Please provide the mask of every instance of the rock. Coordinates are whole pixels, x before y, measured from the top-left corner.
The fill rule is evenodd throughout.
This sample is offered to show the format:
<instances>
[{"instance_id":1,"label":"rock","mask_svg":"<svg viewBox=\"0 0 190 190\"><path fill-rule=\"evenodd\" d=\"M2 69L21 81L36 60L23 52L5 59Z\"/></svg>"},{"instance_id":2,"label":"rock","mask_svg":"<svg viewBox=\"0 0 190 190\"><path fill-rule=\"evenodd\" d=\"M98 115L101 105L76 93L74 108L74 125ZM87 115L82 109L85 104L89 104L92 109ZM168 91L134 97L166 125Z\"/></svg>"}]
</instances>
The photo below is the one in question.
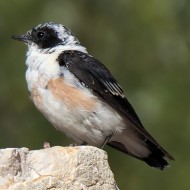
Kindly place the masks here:
<instances>
[{"instance_id":1,"label":"rock","mask_svg":"<svg viewBox=\"0 0 190 190\"><path fill-rule=\"evenodd\" d=\"M69 147L63 147L57 146L55 147L30 151L26 148L12 148L0 149L0 190L48 190L109 190L113 190L117 189L113 174L109 167L107 155L104 151L94 147L89 146Z\"/></svg>"}]
</instances>

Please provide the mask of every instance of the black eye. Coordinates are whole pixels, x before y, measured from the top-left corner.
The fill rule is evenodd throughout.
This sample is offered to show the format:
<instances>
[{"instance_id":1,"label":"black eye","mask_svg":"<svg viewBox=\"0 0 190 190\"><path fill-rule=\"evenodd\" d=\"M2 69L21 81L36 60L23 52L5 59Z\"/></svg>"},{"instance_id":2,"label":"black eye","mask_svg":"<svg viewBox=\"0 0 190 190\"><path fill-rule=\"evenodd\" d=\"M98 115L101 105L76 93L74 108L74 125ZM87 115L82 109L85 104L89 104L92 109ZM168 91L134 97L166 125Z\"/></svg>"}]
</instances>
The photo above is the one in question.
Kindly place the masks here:
<instances>
[{"instance_id":1,"label":"black eye","mask_svg":"<svg viewBox=\"0 0 190 190\"><path fill-rule=\"evenodd\" d=\"M45 35L45 33L41 31L39 32L37 32L37 38L40 39Z\"/></svg>"},{"instance_id":2,"label":"black eye","mask_svg":"<svg viewBox=\"0 0 190 190\"><path fill-rule=\"evenodd\" d=\"M39 48L43 49L50 48L54 47L62 42L62 39L59 39L59 37L57 33L54 29L55 28L51 28L45 26L41 27L33 28L31 32L31 41L38 45L39 47Z\"/></svg>"}]
</instances>

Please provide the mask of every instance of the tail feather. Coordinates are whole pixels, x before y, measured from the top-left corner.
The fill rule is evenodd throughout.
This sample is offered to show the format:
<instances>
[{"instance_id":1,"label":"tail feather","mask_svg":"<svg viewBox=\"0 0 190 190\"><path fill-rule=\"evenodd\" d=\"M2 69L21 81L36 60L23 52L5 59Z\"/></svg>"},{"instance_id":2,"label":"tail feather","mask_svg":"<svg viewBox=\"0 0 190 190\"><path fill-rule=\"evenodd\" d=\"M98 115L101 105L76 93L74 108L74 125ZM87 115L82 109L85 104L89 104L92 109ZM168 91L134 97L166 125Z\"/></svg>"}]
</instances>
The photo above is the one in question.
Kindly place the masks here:
<instances>
[{"instance_id":1,"label":"tail feather","mask_svg":"<svg viewBox=\"0 0 190 190\"><path fill-rule=\"evenodd\" d=\"M151 154L147 155L149 156L142 159L143 160L149 165L153 167L160 168L161 170L168 166L169 166L169 165L168 161L170 160L174 160L174 158L161 147L159 146L161 145L158 146L150 141L149 140L146 142L148 147L151 152Z\"/></svg>"},{"instance_id":2,"label":"tail feather","mask_svg":"<svg viewBox=\"0 0 190 190\"><path fill-rule=\"evenodd\" d=\"M131 131L127 131L125 130L122 134L118 136L113 138L108 144L108 145L121 151L129 155L141 160L145 162L152 167L158 168L162 170L163 169L169 165L168 161L170 160L174 160L172 156L163 149L156 141L152 143L152 139L150 140L141 135Z\"/></svg>"}]
</instances>

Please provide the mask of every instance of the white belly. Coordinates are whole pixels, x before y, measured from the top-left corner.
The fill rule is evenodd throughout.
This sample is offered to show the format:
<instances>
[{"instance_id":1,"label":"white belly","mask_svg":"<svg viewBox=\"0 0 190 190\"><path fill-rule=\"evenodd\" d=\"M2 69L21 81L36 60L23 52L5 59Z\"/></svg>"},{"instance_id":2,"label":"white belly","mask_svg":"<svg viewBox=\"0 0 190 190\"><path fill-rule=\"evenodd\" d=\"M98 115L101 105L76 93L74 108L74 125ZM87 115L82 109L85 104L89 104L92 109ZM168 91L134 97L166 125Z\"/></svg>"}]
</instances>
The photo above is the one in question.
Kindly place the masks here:
<instances>
[{"instance_id":1,"label":"white belly","mask_svg":"<svg viewBox=\"0 0 190 190\"><path fill-rule=\"evenodd\" d=\"M101 103L101 101L97 99L97 103L94 110L85 110L74 107L70 108L64 101L55 99L51 93L46 89L38 88L38 96L33 95L33 101L36 106L53 125L56 128L72 138L76 141L80 143L85 142L92 145L97 145L97 146L102 144L106 137L112 134L117 134L121 133L125 126L125 125L120 115L111 108Z\"/></svg>"}]
</instances>

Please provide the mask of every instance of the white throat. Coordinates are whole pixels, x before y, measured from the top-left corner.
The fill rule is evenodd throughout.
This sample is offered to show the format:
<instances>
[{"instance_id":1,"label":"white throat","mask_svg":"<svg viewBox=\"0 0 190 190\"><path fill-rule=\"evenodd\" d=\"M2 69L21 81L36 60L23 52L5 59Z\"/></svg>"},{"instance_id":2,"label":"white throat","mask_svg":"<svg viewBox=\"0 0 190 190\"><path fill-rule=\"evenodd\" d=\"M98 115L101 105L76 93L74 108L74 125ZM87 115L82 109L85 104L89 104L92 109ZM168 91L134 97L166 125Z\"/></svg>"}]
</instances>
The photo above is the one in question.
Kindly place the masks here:
<instances>
[{"instance_id":1,"label":"white throat","mask_svg":"<svg viewBox=\"0 0 190 190\"><path fill-rule=\"evenodd\" d=\"M49 54L54 54L58 55L64 51L74 50L83 52L84 53L88 53L85 47L84 47L80 45L71 44L67 45L59 45L55 47L51 48L44 49L40 49L37 45L33 43L34 44L29 45L28 50L26 55L27 57L26 64L29 68L30 67L34 64L36 64L36 59L43 59L43 57L48 57L51 55Z\"/></svg>"},{"instance_id":2,"label":"white throat","mask_svg":"<svg viewBox=\"0 0 190 190\"><path fill-rule=\"evenodd\" d=\"M57 61L58 56L63 52L65 51L72 50L80 51L86 53L87 53L86 49L82 46L78 45L60 45L50 49L45 49L43 50L38 48L38 46L34 44L33 44L31 45L30 45L27 53L26 66L27 64L26 78L28 86L28 90L31 91L36 86L41 86L43 89L47 84L47 82L51 79L59 77L62 71L61 70L59 65Z\"/></svg>"}]
</instances>

